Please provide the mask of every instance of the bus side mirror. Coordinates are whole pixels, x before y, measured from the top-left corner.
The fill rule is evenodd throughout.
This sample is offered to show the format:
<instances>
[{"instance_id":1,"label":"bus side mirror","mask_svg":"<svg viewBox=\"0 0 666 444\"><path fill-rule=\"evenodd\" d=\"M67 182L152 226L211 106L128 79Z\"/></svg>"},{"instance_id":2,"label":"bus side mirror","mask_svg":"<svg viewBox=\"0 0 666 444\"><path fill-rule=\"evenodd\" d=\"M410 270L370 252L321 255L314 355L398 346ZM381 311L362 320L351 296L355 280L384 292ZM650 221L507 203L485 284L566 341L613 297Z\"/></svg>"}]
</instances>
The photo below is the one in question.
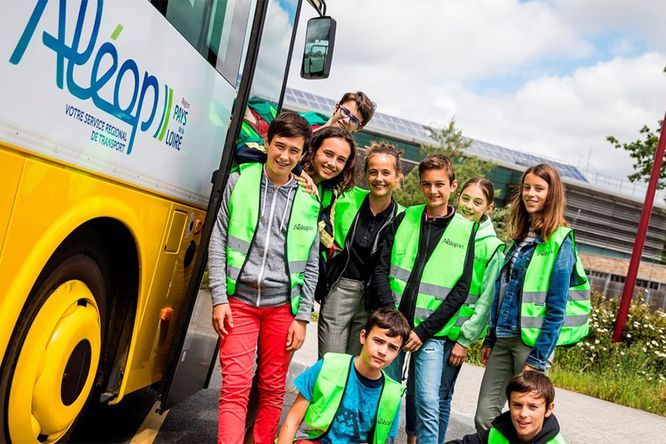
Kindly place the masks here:
<instances>
[{"instance_id":1,"label":"bus side mirror","mask_svg":"<svg viewBox=\"0 0 666 444\"><path fill-rule=\"evenodd\" d=\"M305 41L305 45L301 70L301 77L305 79L323 79L329 76L333 53L336 28L336 21L330 17L326 16L313 18L308 21Z\"/></svg>"}]
</instances>

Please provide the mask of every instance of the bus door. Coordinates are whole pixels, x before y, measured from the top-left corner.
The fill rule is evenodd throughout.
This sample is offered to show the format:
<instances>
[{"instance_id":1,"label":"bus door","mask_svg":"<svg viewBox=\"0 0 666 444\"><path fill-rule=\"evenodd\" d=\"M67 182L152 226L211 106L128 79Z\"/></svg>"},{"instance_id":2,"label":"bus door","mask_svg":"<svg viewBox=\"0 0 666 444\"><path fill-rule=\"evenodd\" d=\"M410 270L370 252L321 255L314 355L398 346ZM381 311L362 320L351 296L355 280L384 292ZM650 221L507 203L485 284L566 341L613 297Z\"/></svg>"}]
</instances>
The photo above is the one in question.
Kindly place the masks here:
<instances>
[{"instance_id":1,"label":"bus door","mask_svg":"<svg viewBox=\"0 0 666 444\"><path fill-rule=\"evenodd\" d=\"M187 302L191 306L182 308L190 316L182 316L178 329L182 336L174 341L174 350L164 375L164 383L161 390L161 402L160 413L200 390L207 387L216 361L219 337L212 327L211 316L212 308L211 295L207 283L206 266L208 241L219 209L221 196L229 171L246 104L249 97L268 101L279 111L284 92L301 4L301 0L256 0L256 9L249 35L243 70L238 89L237 101L232 112L232 119L219 169L213 179L213 191L209 203L207 217L194 266L193 275L188 291Z\"/></svg>"}]
</instances>

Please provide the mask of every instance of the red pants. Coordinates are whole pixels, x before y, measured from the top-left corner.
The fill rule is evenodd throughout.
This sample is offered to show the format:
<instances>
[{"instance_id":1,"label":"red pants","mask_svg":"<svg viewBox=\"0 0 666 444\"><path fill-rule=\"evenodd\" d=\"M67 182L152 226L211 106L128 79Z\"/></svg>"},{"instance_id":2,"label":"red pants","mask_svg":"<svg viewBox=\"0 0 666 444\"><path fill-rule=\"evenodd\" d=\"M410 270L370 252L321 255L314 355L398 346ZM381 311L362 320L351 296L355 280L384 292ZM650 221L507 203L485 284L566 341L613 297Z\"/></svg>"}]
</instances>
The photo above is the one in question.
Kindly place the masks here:
<instances>
[{"instance_id":1,"label":"red pants","mask_svg":"<svg viewBox=\"0 0 666 444\"><path fill-rule=\"evenodd\" d=\"M255 444L263 444L272 443L275 439L283 405L290 354L286 349L286 342L289 328L294 319L289 304L266 308L252 307L233 298L229 298L234 326L220 342L220 358L222 373L221 395L219 401L218 432L218 444L243 444L245 422L249 395L252 383L254 362L258 362L258 409L253 435Z\"/></svg>"}]
</instances>

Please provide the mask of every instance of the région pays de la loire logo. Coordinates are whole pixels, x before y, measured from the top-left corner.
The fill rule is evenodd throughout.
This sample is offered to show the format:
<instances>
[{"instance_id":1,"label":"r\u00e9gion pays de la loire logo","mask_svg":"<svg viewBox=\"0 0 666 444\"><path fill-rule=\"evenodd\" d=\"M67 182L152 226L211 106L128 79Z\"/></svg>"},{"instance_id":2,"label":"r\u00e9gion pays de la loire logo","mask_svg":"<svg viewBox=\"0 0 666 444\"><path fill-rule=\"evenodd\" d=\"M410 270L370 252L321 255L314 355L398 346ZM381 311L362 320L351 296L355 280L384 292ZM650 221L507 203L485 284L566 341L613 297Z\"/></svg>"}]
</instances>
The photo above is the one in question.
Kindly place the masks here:
<instances>
[{"instance_id":1,"label":"r\u00e9gion pays de la loire logo","mask_svg":"<svg viewBox=\"0 0 666 444\"><path fill-rule=\"evenodd\" d=\"M132 151L137 131L144 132L152 131L153 138L176 150L181 150L190 106L185 98L174 104L173 91L166 83L161 86L157 77L145 71L141 74L137 62L129 57L121 62L118 50L115 43L120 37L124 26L118 24L110 35L108 40L97 46L104 5L103 0L97 0L94 21L91 28L87 18L88 0L68 3L59 0L57 33L43 31L41 38L37 37L34 43L38 41L55 53L55 81L57 87L64 90L65 86L71 95L85 102L92 102L97 111L87 112L79 105L66 104L64 112L67 116L91 127L90 140L129 155ZM10 64L19 65L36 33L49 0L38 0L21 36L9 60ZM78 15L72 36L66 31L67 5L78 4ZM89 68L90 80L84 84L75 82L75 73L83 67ZM90 29L88 41L81 42L84 26ZM100 90L107 91L109 97L112 89L113 100L107 100L100 95ZM121 85L132 85L129 89L125 87L121 93Z\"/></svg>"}]
</instances>

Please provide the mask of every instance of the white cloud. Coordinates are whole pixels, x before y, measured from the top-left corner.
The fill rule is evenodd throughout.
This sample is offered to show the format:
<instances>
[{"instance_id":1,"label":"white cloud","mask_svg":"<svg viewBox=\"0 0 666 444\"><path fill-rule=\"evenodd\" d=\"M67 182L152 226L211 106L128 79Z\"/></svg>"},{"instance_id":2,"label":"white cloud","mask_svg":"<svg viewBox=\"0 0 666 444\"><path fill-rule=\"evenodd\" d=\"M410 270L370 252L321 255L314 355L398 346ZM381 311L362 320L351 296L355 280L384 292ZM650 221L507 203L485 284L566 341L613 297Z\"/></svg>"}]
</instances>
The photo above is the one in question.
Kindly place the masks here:
<instances>
[{"instance_id":1,"label":"white cloud","mask_svg":"<svg viewBox=\"0 0 666 444\"><path fill-rule=\"evenodd\" d=\"M622 140L634 140L643 124L653 125L662 117L666 103L666 77L662 72L666 60L664 44L651 44L659 40L666 42L665 28L654 25L666 23L666 7L636 8L636 2L591 0L584 2L567 1L520 3L514 0L442 1L337 1L329 3L329 12L339 23L331 78L320 81L306 81L298 78L298 57L294 60L290 77L291 86L336 99L348 90L363 90L378 103L378 111L427 124L444 124L454 115L465 135L511 148L554 157L585 168L588 162L597 171L624 177L631 171L631 161L626 154L615 150L604 139L611 134ZM302 47L305 20L301 19L296 48ZM607 35L614 36L603 49L596 46Z\"/></svg>"}]
</instances>

